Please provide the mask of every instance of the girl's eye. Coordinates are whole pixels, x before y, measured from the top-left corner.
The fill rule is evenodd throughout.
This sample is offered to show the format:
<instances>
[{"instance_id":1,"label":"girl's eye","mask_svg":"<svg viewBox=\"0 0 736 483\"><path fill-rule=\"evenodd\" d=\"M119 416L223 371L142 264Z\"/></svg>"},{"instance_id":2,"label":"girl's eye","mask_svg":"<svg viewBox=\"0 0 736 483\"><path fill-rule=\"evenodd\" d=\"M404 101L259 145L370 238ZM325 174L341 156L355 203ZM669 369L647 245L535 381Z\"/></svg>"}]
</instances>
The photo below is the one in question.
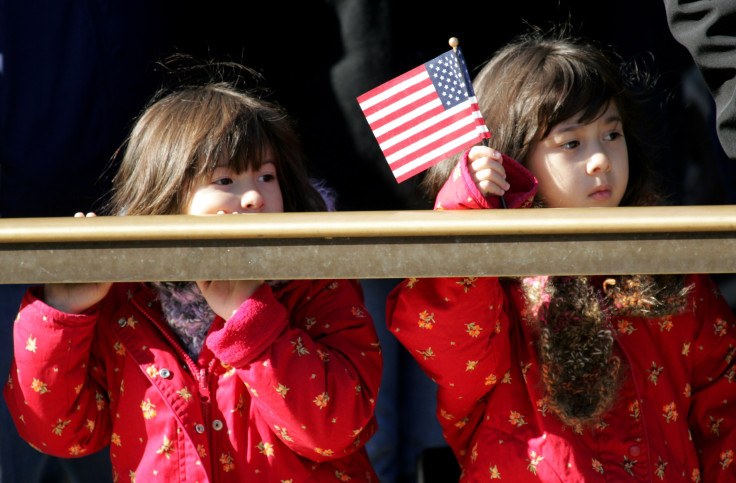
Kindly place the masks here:
<instances>
[{"instance_id":1,"label":"girl's eye","mask_svg":"<svg viewBox=\"0 0 736 483\"><path fill-rule=\"evenodd\" d=\"M224 186L229 185L233 183L232 179L227 177L223 177L223 178L214 179L213 184L221 186Z\"/></svg>"},{"instance_id":2,"label":"girl's eye","mask_svg":"<svg viewBox=\"0 0 736 483\"><path fill-rule=\"evenodd\" d=\"M272 182L276 180L276 176L275 175L270 173L262 174L259 178L259 180L263 182L268 183Z\"/></svg>"},{"instance_id":3,"label":"girl's eye","mask_svg":"<svg viewBox=\"0 0 736 483\"><path fill-rule=\"evenodd\" d=\"M622 133L617 131L613 131L606 136L606 140L608 140L612 141L622 137L623 135Z\"/></svg>"},{"instance_id":4,"label":"girl's eye","mask_svg":"<svg viewBox=\"0 0 736 483\"><path fill-rule=\"evenodd\" d=\"M561 147L565 149L573 149L579 146L579 141L575 140L574 140L562 144Z\"/></svg>"}]
</instances>

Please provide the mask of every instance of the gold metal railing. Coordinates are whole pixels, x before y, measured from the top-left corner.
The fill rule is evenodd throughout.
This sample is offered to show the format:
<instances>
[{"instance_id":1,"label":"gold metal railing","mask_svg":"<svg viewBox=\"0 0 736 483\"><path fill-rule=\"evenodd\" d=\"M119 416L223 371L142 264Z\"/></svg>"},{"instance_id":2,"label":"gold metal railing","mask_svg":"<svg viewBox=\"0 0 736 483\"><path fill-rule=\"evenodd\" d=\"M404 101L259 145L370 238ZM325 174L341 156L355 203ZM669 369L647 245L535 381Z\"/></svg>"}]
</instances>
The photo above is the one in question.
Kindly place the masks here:
<instances>
[{"instance_id":1,"label":"gold metal railing","mask_svg":"<svg viewBox=\"0 0 736 483\"><path fill-rule=\"evenodd\" d=\"M736 273L736 206L688 206L597 209L560 209L457 211L403 211L265 214L254 216L163 216L63 218L0 219L0 283L23 283L154 280L348 278L400 278L404 277L560 274L698 273Z\"/></svg>"}]
</instances>

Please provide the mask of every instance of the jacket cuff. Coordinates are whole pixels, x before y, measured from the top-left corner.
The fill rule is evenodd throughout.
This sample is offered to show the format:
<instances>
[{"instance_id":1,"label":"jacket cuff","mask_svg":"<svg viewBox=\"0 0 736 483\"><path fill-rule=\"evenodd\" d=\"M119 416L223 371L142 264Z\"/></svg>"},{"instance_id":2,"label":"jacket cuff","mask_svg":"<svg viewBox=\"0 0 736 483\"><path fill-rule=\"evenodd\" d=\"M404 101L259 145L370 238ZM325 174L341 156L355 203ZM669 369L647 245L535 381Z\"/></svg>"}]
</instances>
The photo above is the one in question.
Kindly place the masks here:
<instances>
[{"instance_id":1,"label":"jacket cuff","mask_svg":"<svg viewBox=\"0 0 736 483\"><path fill-rule=\"evenodd\" d=\"M500 197L494 195L484 196L478 189L469 172L468 165L469 149L463 156L438 194L434 209L481 209L502 208L502 203ZM507 181L511 186L510 190L505 193L504 198L507 208L523 208L531 206L537 190L537 181L530 171L513 159L502 154Z\"/></svg>"},{"instance_id":2,"label":"jacket cuff","mask_svg":"<svg viewBox=\"0 0 736 483\"><path fill-rule=\"evenodd\" d=\"M80 314L72 314L61 311L45 303L43 299L45 287L44 285L39 285L30 287L25 294L21 303L19 312L32 313L39 320L41 320L50 325L57 324L67 327L80 327L89 324L94 324L99 314L99 304L95 304Z\"/></svg>"},{"instance_id":3,"label":"jacket cuff","mask_svg":"<svg viewBox=\"0 0 736 483\"><path fill-rule=\"evenodd\" d=\"M206 344L221 361L233 367L239 368L244 366L252 361L271 345L278 336L287 326L287 313L283 305L278 302L268 284L264 283L243 303L235 314L218 330L211 332L206 339Z\"/></svg>"}]
</instances>

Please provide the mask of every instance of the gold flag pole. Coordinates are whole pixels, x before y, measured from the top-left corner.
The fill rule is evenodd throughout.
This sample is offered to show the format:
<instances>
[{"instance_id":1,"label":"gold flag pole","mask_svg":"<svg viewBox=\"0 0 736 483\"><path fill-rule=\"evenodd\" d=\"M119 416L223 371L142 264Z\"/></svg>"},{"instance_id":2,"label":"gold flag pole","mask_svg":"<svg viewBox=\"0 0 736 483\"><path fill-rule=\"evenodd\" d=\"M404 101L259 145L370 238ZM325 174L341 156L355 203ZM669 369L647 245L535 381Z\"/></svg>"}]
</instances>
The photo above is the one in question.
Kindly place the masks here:
<instances>
[{"instance_id":1,"label":"gold flag pole","mask_svg":"<svg viewBox=\"0 0 736 483\"><path fill-rule=\"evenodd\" d=\"M462 73L464 68L462 63L458 52L459 40L457 37L451 37L448 42L452 48L455 55L456 61ZM466 90L474 96L474 91L472 85L463 73L463 83L465 84ZM501 203L503 208L506 209L507 207L505 200L503 196L499 196ZM485 147L489 147L488 138L483 138L482 142Z\"/></svg>"}]
</instances>

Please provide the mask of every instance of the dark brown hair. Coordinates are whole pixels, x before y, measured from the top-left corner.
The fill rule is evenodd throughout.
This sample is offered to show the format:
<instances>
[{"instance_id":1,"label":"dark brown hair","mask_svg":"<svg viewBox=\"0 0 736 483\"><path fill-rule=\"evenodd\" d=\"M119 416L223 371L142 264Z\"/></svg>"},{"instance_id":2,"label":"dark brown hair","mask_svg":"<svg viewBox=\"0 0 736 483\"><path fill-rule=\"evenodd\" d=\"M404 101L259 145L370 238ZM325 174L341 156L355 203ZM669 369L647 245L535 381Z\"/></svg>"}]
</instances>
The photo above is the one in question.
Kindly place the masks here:
<instances>
[{"instance_id":1,"label":"dark brown hair","mask_svg":"<svg viewBox=\"0 0 736 483\"><path fill-rule=\"evenodd\" d=\"M617 55L583 39L571 36L565 27L546 32L536 29L519 37L501 49L489 60L476 77L473 84L480 109L491 134L490 146L524 164L535 143L546 137L554 126L579 114L582 122L593 121L611 101L620 109L629 155L629 184L621 205L648 204L647 198L652 192L650 166L643 145L639 93L651 86L652 78L634 66L625 66ZM459 159L459 155L443 161L430 169L423 182L423 187L430 198L434 198Z\"/></svg>"},{"instance_id":2,"label":"dark brown hair","mask_svg":"<svg viewBox=\"0 0 736 483\"><path fill-rule=\"evenodd\" d=\"M164 90L155 96L138 119L124 147L124 154L114 179L111 199L107 211L111 214L142 215L179 214L186 207L190 190L196 180L209 175L224 159L235 172L260 168L265 153L269 152L277 170L285 211L323 211L327 209L322 197L310 182L299 140L289 118L281 108L251 92L235 87L243 75L258 76L247 68L233 63L226 63L227 69L222 69L223 63L203 63L201 67L209 73L207 80L192 82L190 77L180 86ZM237 72L236 81L222 80L223 72Z\"/></svg>"}]
</instances>

